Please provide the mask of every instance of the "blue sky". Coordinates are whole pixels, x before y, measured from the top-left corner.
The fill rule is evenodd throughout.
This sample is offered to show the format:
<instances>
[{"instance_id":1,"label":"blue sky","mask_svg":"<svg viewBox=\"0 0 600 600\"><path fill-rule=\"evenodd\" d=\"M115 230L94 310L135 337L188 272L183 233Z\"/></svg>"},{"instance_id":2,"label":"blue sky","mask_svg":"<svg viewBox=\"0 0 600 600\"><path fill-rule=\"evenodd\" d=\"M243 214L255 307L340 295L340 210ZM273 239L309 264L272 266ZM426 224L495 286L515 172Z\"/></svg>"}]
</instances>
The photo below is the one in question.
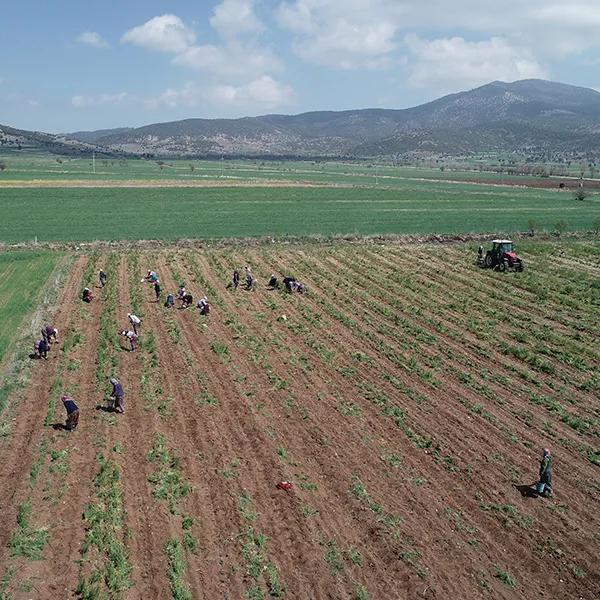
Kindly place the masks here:
<instances>
[{"instance_id":1,"label":"blue sky","mask_svg":"<svg viewBox=\"0 0 600 600\"><path fill-rule=\"evenodd\" d=\"M535 77L595 88L600 87L600 0L407 0L171 0L125 0L96 3L69 0L3 2L0 35L0 123L22 128L58 132L129 126L196 117L208 118L373 107L403 108L499 79L506 81Z\"/></svg>"}]
</instances>

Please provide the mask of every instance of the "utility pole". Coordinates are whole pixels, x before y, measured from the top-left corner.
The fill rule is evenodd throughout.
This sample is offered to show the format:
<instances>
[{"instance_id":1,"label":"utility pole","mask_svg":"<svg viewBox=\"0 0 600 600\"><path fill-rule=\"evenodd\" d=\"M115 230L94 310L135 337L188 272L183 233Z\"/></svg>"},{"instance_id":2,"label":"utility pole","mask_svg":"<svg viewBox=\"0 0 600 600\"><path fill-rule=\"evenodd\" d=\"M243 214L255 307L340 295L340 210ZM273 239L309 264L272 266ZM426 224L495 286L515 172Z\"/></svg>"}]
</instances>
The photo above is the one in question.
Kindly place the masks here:
<instances>
[{"instance_id":1,"label":"utility pole","mask_svg":"<svg viewBox=\"0 0 600 600\"><path fill-rule=\"evenodd\" d=\"M93 172L95 175L96 171L95 156L95 151L93 151Z\"/></svg>"}]
</instances>

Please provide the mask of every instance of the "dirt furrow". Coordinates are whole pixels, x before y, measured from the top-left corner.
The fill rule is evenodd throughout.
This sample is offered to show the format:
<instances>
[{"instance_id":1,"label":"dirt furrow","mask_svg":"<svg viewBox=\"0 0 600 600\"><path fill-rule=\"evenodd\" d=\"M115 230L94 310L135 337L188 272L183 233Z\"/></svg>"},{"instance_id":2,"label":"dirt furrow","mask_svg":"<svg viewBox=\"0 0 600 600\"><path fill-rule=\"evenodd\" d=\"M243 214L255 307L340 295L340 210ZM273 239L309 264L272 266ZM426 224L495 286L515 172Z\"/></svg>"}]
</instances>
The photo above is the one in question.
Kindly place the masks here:
<instances>
[{"instance_id":1,"label":"dirt furrow","mask_svg":"<svg viewBox=\"0 0 600 600\"><path fill-rule=\"evenodd\" d=\"M286 478L286 471L290 472L277 457L274 443L266 434L263 426L253 412L230 391L235 389L235 381L226 382L223 378L223 366L214 357L214 353L206 346L200 346L192 352L196 356L202 356L207 373L221 372L221 376L213 381L214 388L223 387L218 398L223 398L226 419L224 435L234 436L244 458L242 463L247 466L247 477L240 476L243 486L255 500L258 513L280 514L280 519L274 518L265 524L265 530L270 533L269 538L277 549L274 553L278 566L294 559L286 556L295 551L303 562L310 561L313 575L324 568L312 558L313 553L305 545L305 540L313 539L307 533L305 523L299 519L297 510L290 514L284 492L275 490L275 482ZM239 350L236 350L235 360L245 378L244 387L250 390L265 390L260 396L262 401L269 405L270 385L264 382L256 371L256 367L250 362L245 363ZM293 576L293 580L284 581L292 594L308 585L313 585L306 578L305 573L294 568L284 569ZM217 321L218 317L213 311L209 327L217 330L218 339L228 339L231 333ZM188 310L182 317L194 318ZM194 338L190 336L190 344L196 348ZM329 578L325 573L322 580L326 582ZM286 527L279 526L280 522L286 522ZM277 425L277 421L272 421L273 426ZM192 329L192 325L184 330Z\"/></svg>"},{"instance_id":2,"label":"dirt furrow","mask_svg":"<svg viewBox=\"0 0 600 600\"><path fill-rule=\"evenodd\" d=\"M340 507L346 507L345 511L337 515L340 519L339 526L341 530L348 527L348 490L353 474L360 473L365 469L365 454L361 455L361 465L354 464L353 457L342 450L344 446L343 439L349 439L349 433L344 426L341 430L331 429L331 411L326 411L330 414L321 414L314 419L313 423L327 422L329 426L326 433L318 433L319 429L317 425L311 428L310 435L307 436L303 429L293 430L285 434L286 445L298 449L298 453L303 452L306 456L307 448L316 445L322 451L332 448L338 449L327 457L328 461L320 461L321 452L317 453L316 457L311 456L313 469L316 466L316 477L326 488L323 493L331 498L335 498L335 507L330 507L330 511L324 510L328 521L334 518L335 513L339 513ZM306 395L306 389L315 389L314 381L308 381L305 386L299 381L299 394ZM382 490L381 497L397 496L398 491L397 487L392 490ZM248 294L248 301L244 300L244 304L248 303L248 311L252 310L251 304L258 295L254 294ZM393 446L397 431L389 432L388 438ZM290 442L300 435L303 439L292 446ZM375 462L371 467L377 469L379 458L375 454ZM316 413L322 413L323 407L315 407ZM298 374L292 378L295 383L302 374ZM380 548L377 552L385 554L386 551ZM358 430L353 436L360 437ZM281 366L282 370L282 375L286 367ZM318 466L313 463L322 462ZM312 406L309 410L313 415ZM310 406L307 398L306 405ZM324 447L323 440L327 440ZM388 560L388 572L390 567ZM362 525L368 527L367 523Z\"/></svg>"},{"instance_id":3,"label":"dirt furrow","mask_svg":"<svg viewBox=\"0 0 600 600\"><path fill-rule=\"evenodd\" d=\"M132 598L168 598L170 593L167 576L167 563L164 549L172 528L162 508L153 497L148 478L153 469L147 457L160 425L156 414L144 409L140 384L143 374L143 367L140 355L141 351L129 352L128 348L119 353L118 375L125 391L125 414L116 416L118 423L109 433L107 442L110 448L119 443L122 447L122 457L124 504L127 516L126 524L132 534L127 543L131 558L133 587L128 596ZM120 329L129 329L127 313L132 311L129 291L132 277L137 281L138 273L128 273L126 261L121 258L118 275L118 310L117 317ZM148 319L144 319L141 332L141 339L148 328Z\"/></svg>"}]
</instances>

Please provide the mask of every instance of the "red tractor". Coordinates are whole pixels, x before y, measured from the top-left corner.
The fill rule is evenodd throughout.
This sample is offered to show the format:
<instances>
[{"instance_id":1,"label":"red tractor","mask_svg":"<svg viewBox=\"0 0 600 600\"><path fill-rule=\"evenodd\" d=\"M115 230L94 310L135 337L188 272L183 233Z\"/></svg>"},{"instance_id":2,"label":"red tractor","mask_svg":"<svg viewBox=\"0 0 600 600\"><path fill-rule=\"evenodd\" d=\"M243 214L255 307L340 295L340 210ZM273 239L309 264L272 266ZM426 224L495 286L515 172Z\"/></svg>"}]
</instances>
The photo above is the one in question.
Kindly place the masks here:
<instances>
[{"instance_id":1,"label":"red tractor","mask_svg":"<svg viewBox=\"0 0 600 600\"><path fill-rule=\"evenodd\" d=\"M519 272L523 271L524 267L522 259L514 252L513 242L510 240L497 239L492 241L492 249L486 251L480 246L478 255L477 264L483 268L493 268L499 271L513 270Z\"/></svg>"}]
</instances>

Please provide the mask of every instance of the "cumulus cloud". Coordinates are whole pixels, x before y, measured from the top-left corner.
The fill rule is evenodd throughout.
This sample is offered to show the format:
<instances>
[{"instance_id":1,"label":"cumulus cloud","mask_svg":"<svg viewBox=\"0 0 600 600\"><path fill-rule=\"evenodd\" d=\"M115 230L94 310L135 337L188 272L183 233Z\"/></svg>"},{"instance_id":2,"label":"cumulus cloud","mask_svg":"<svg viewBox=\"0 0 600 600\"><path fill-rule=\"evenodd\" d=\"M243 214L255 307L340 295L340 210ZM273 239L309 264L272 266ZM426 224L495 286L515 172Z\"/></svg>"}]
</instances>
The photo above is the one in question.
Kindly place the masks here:
<instances>
[{"instance_id":1,"label":"cumulus cloud","mask_svg":"<svg viewBox=\"0 0 600 600\"><path fill-rule=\"evenodd\" d=\"M245 34L262 32L263 26L254 14L254 0L224 0L214 8L210 23L223 41L218 44L195 44L196 37L192 30L176 15L165 15L151 19L145 23L126 32L122 37L122 42L135 44L146 48L170 53L174 55L172 61L175 65L205 72L219 79L234 79L233 83L279 72L284 68L282 62L267 49L262 47L253 39L239 39Z\"/></svg>"},{"instance_id":2,"label":"cumulus cloud","mask_svg":"<svg viewBox=\"0 0 600 600\"><path fill-rule=\"evenodd\" d=\"M237 86L225 84L218 84L200 85L194 82L188 82L180 89L168 89L157 97L148 99L145 104L148 109L155 109L164 106L175 108L183 106L188 107L196 107L205 105L206 103L239 107L243 107L247 109L272 109L293 102L293 91L291 87L266 75L257 78L245 84Z\"/></svg>"},{"instance_id":3,"label":"cumulus cloud","mask_svg":"<svg viewBox=\"0 0 600 600\"><path fill-rule=\"evenodd\" d=\"M123 92L116 94L102 94L94 96L88 95L78 95L71 97L71 105L76 108L85 108L94 106L109 105L118 105L123 103L130 98L129 94L125 92Z\"/></svg>"},{"instance_id":4,"label":"cumulus cloud","mask_svg":"<svg viewBox=\"0 0 600 600\"><path fill-rule=\"evenodd\" d=\"M485 41L469 42L461 37L442 38L429 41L412 34L405 37L406 44L413 58L410 64L409 83L416 87L426 88L445 93L462 90L466 87L475 87L494 80L510 81L529 78L542 78L546 76L546 72L538 62L533 58L528 50L513 46L503 38L495 37Z\"/></svg>"},{"instance_id":5,"label":"cumulus cloud","mask_svg":"<svg viewBox=\"0 0 600 600\"><path fill-rule=\"evenodd\" d=\"M170 53L178 53L184 51L195 42L196 37L194 32L184 24L184 22L177 16L170 14L154 17L145 23L129 30L122 36L121 43L130 43L151 50Z\"/></svg>"},{"instance_id":6,"label":"cumulus cloud","mask_svg":"<svg viewBox=\"0 0 600 600\"><path fill-rule=\"evenodd\" d=\"M215 7L213 15L210 20L211 26L224 38L235 38L241 34L252 32L261 32L264 28L262 24L255 15L254 8L254 0L223 0L220 4Z\"/></svg>"},{"instance_id":7,"label":"cumulus cloud","mask_svg":"<svg viewBox=\"0 0 600 600\"><path fill-rule=\"evenodd\" d=\"M229 104L238 104L242 105L249 104L266 108L271 109L290 103L293 97L293 93L291 87L275 80L271 77L266 75L258 78L242 86L234 86L228 85L216 86L213 91L215 99Z\"/></svg>"},{"instance_id":8,"label":"cumulus cloud","mask_svg":"<svg viewBox=\"0 0 600 600\"><path fill-rule=\"evenodd\" d=\"M248 79L265 74L278 72L284 69L281 61L267 51L251 47L247 45L232 42L221 46L211 45L193 46L175 57L172 61L177 65L207 72L220 77L238 80Z\"/></svg>"},{"instance_id":9,"label":"cumulus cloud","mask_svg":"<svg viewBox=\"0 0 600 600\"><path fill-rule=\"evenodd\" d=\"M197 106L207 103L246 107L260 107L272 109L290 102L293 93L289 86L276 80L273 76L283 71L285 65L271 50L260 43L260 35L265 27L255 14L255 0L222 0L214 9L209 22L220 40L215 44L198 44L194 33L180 18L174 15L155 17L147 22L126 32L121 39L125 43L133 43L148 49L157 50L173 54L172 63L179 67L203 72L207 77L202 83L189 82L180 88L171 88L145 102L146 108L160 107Z\"/></svg>"},{"instance_id":10,"label":"cumulus cloud","mask_svg":"<svg viewBox=\"0 0 600 600\"><path fill-rule=\"evenodd\" d=\"M450 38L457 29L466 40L490 40L500 38L513 48L522 50L523 66L510 72L537 71L531 62L540 64L547 60L566 57L600 45L600 38L597 33L600 22L600 3L596 0L529 0L526 4L521 0L457 0L411 0L280 0L277 15L279 25L292 33L293 48L298 56L308 62L338 69L379 68L397 66L404 48L401 41L408 35L426 29L433 37L441 39Z\"/></svg>"},{"instance_id":11,"label":"cumulus cloud","mask_svg":"<svg viewBox=\"0 0 600 600\"><path fill-rule=\"evenodd\" d=\"M368 68L379 68L392 65L390 55L397 47L395 37L399 29L404 9L402 4L388 0L295 0L291 2L281 2L278 11L278 20L281 26L295 32L294 50L304 60L337 69Z\"/></svg>"},{"instance_id":12,"label":"cumulus cloud","mask_svg":"<svg viewBox=\"0 0 600 600\"><path fill-rule=\"evenodd\" d=\"M562 27L567 26L571 26L588 29L597 28L600 24L600 6L597 2L593 2L571 0L569 4L562 2L546 2L539 8L533 10L531 14L542 22L553 23Z\"/></svg>"},{"instance_id":13,"label":"cumulus cloud","mask_svg":"<svg viewBox=\"0 0 600 600\"><path fill-rule=\"evenodd\" d=\"M94 47L100 49L104 49L109 47L109 44L101 37L99 33L90 31L86 31L81 33L76 39L77 42Z\"/></svg>"}]
</instances>

